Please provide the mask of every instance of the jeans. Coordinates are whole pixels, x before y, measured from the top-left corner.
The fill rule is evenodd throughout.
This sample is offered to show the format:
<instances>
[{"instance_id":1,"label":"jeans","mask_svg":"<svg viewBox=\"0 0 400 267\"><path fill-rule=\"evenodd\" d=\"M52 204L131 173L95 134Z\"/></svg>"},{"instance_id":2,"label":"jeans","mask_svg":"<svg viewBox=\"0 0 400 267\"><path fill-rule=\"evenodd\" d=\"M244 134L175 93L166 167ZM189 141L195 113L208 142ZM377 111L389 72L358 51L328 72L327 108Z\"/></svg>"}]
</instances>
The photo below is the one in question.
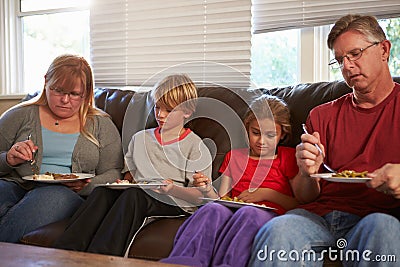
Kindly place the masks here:
<instances>
[{"instance_id":1,"label":"jeans","mask_svg":"<svg viewBox=\"0 0 400 267\"><path fill-rule=\"evenodd\" d=\"M322 266L324 257L333 260L340 259L344 266L396 266L400 260L400 222L395 217L381 213L373 213L363 218L349 213L334 211L322 217L302 209L295 209L282 216L275 218L264 225L257 234L255 238L249 266Z\"/></svg>"},{"instance_id":2,"label":"jeans","mask_svg":"<svg viewBox=\"0 0 400 267\"><path fill-rule=\"evenodd\" d=\"M28 191L23 189L16 183L4 180L0 180L0 242L8 242L17 243L25 234L45 225L71 216L78 208L84 200L76 193L64 186L60 185L39 184L33 189Z\"/></svg>"}]
</instances>

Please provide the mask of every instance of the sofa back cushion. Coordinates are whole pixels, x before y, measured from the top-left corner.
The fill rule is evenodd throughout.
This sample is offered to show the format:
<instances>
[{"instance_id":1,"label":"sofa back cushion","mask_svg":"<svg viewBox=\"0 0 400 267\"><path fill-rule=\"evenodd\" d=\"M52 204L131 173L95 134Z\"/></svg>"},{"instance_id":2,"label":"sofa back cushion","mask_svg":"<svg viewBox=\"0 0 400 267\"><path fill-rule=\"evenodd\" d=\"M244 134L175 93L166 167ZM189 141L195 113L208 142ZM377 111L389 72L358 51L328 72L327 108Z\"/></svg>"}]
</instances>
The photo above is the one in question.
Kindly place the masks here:
<instances>
[{"instance_id":1,"label":"sofa back cushion","mask_svg":"<svg viewBox=\"0 0 400 267\"><path fill-rule=\"evenodd\" d=\"M196 110L186 126L190 128L204 140L213 155L213 178L218 178L218 170L226 153L232 149L246 146L245 137L246 133L241 121L248 108L249 103L261 94L268 94L280 97L288 104L291 113L292 127L292 139L283 144L294 147L299 143L302 132L301 124L305 122L309 112L314 107L335 99L352 91L342 80L334 82L327 82L300 84L281 88L248 90L232 90L222 87L199 87L198 92L199 98ZM96 105L110 114L122 136L124 152L133 134L140 130L157 126L153 112L153 103L149 92L135 92L127 90L97 88L95 94ZM400 82L400 77L394 77L395 82Z\"/></svg>"}]
</instances>

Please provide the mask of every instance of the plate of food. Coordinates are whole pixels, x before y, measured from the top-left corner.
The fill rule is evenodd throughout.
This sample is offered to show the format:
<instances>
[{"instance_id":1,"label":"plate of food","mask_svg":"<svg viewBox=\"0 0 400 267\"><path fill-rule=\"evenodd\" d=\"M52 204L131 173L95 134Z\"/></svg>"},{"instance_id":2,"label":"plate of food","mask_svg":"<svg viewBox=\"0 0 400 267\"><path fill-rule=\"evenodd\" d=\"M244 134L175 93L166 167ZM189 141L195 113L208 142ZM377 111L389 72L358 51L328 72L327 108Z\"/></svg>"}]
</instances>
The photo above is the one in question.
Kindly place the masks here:
<instances>
[{"instance_id":1,"label":"plate of food","mask_svg":"<svg viewBox=\"0 0 400 267\"><path fill-rule=\"evenodd\" d=\"M51 173L47 172L43 174L36 174L22 177L22 179L30 181L34 181L46 183L62 183L71 182L84 179L88 179L94 177L95 175L96 174L80 173Z\"/></svg>"},{"instance_id":2,"label":"plate of food","mask_svg":"<svg viewBox=\"0 0 400 267\"><path fill-rule=\"evenodd\" d=\"M229 198L225 197L220 199L216 199L210 198L200 197L200 199L206 202L214 202L218 203L227 207L236 208L240 208L244 206L251 206L263 209L270 210L275 210L276 208L265 206L267 205L260 205L252 203L248 203L237 200L237 198Z\"/></svg>"},{"instance_id":3,"label":"plate of food","mask_svg":"<svg viewBox=\"0 0 400 267\"><path fill-rule=\"evenodd\" d=\"M364 183L370 180L371 180L371 178L367 176L367 171L362 172L358 172L351 170L346 170L341 172L335 173L326 173L312 174L311 177L316 178L320 178L331 182L352 183Z\"/></svg>"},{"instance_id":4,"label":"plate of food","mask_svg":"<svg viewBox=\"0 0 400 267\"><path fill-rule=\"evenodd\" d=\"M118 182L109 183L105 184L100 184L97 186L101 186L113 189L121 189L121 190L130 188L135 187L135 188L150 189L157 189L161 187L159 186L163 186L167 185L160 180L142 180L138 182L134 183L132 183L127 180L122 180Z\"/></svg>"}]
</instances>

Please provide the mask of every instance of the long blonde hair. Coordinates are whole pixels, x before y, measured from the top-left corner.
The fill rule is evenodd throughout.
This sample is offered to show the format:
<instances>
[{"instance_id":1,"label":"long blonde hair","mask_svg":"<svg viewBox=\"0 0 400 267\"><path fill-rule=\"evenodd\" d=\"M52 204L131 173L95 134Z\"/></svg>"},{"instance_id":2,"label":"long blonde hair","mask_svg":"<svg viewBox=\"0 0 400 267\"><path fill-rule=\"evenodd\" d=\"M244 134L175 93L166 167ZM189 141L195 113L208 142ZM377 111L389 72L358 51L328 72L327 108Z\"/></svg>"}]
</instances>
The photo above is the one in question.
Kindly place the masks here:
<instances>
[{"instance_id":1,"label":"long blonde hair","mask_svg":"<svg viewBox=\"0 0 400 267\"><path fill-rule=\"evenodd\" d=\"M45 77L45 83L42 91L38 99L26 104L28 105L32 104L41 105L48 105L46 94L46 90L58 83L62 82L64 88L69 89L74 88L77 80L80 80L81 84L84 89L83 94L83 101L79 111L80 131L82 135L98 146L99 146L98 140L93 136L92 132L87 130L85 127L87 120L93 120L94 116L98 115L103 116L109 116L108 114L95 107L94 100L94 85L92 71L90 66L84 58L76 55L65 54L55 58L47 70ZM93 122L93 128L96 126Z\"/></svg>"}]
</instances>

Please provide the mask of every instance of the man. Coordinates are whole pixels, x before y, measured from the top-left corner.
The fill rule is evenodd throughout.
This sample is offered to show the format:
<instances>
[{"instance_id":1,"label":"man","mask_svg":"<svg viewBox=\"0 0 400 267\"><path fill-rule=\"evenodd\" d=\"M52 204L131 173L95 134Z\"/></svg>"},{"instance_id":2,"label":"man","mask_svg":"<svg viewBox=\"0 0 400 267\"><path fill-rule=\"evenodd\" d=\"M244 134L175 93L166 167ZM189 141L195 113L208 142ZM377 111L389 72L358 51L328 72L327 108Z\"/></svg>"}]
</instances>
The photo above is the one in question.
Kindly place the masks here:
<instances>
[{"instance_id":1,"label":"man","mask_svg":"<svg viewBox=\"0 0 400 267\"><path fill-rule=\"evenodd\" d=\"M396 260L400 263L400 221L392 215L400 205L400 85L393 82L388 66L391 44L375 18L371 16L347 15L338 20L328 36L328 46L335 56L330 65L339 67L347 84L353 88L353 92L329 103L317 107L311 111L307 120L306 127L311 134L303 134L301 138L302 142L296 147L296 155L299 172L293 181L293 188L296 198L304 204L300 207L272 220L261 228L255 239L250 266L282 266L287 265L299 266L300 262L307 266L322 266L323 258L338 259L342 261L344 266L372 266L396 264ZM339 171L347 170L368 171L369 183L347 183L331 182L310 176L323 170L322 162Z\"/></svg>"}]
</instances>

